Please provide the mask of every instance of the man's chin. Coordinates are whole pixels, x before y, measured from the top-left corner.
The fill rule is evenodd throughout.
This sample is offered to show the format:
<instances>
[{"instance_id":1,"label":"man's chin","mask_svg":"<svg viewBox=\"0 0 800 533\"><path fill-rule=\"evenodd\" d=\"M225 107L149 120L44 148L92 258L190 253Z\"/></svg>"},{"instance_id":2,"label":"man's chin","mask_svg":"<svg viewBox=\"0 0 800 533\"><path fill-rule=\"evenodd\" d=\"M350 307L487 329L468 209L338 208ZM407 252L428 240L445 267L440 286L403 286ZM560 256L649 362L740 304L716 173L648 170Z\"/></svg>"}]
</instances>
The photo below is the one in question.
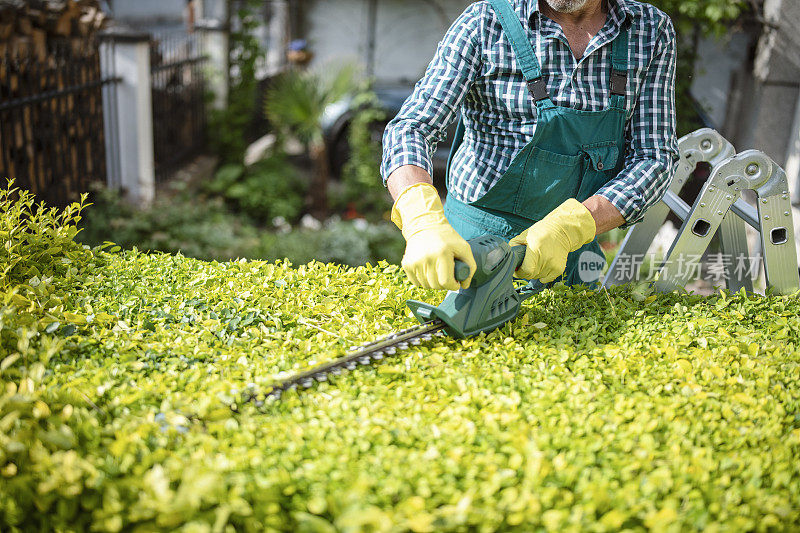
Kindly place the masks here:
<instances>
[{"instance_id":1,"label":"man's chin","mask_svg":"<svg viewBox=\"0 0 800 533\"><path fill-rule=\"evenodd\" d=\"M571 13L581 10L588 2L588 0L544 0L548 6L556 12L565 13Z\"/></svg>"}]
</instances>

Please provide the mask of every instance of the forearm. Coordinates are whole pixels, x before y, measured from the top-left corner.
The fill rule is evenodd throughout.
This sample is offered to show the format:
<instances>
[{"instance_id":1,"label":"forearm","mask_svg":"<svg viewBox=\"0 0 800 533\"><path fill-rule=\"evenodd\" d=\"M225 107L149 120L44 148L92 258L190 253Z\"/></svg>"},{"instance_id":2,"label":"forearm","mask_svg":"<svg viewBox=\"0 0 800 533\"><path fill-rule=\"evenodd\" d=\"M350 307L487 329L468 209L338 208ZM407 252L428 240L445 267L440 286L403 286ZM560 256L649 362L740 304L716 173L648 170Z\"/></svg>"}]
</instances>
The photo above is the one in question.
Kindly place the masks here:
<instances>
[{"instance_id":1,"label":"forearm","mask_svg":"<svg viewBox=\"0 0 800 533\"><path fill-rule=\"evenodd\" d=\"M413 185L420 183L425 183L432 184L432 179L429 173L421 167L413 165L404 165L393 171L387 180L387 187L393 199L396 200L405 189Z\"/></svg>"},{"instance_id":2,"label":"forearm","mask_svg":"<svg viewBox=\"0 0 800 533\"><path fill-rule=\"evenodd\" d=\"M583 204L590 212L595 222L596 228L596 236L618 227L625 223L625 219L613 204L607 199L599 195L595 195L584 201Z\"/></svg>"}]
</instances>

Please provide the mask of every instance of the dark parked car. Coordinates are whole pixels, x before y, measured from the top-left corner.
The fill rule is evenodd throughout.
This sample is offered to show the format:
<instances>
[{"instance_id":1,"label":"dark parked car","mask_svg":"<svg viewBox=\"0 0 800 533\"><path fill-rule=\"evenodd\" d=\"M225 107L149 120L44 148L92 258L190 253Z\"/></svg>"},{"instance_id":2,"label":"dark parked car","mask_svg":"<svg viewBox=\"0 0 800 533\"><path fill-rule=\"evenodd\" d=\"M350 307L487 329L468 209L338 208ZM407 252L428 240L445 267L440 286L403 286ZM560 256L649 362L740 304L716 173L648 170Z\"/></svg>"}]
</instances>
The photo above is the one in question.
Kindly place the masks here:
<instances>
[{"instance_id":1,"label":"dark parked car","mask_svg":"<svg viewBox=\"0 0 800 533\"><path fill-rule=\"evenodd\" d=\"M331 158L330 162L333 175L337 178L341 176L342 169L349 156L349 126L355 112L353 98L349 96L327 107L323 119L323 129ZM386 114L386 119L375 123L372 128L373 138L380 142L387 123L399 112L403 104L413 90L413 85L407 84L379 84L372 88ZM455 121L448 129L446 139L437 145L433 158L434 172L434 182L438 189L443 192L445 188L445 168L456 125Z\"/></svg>"}]
</instances>

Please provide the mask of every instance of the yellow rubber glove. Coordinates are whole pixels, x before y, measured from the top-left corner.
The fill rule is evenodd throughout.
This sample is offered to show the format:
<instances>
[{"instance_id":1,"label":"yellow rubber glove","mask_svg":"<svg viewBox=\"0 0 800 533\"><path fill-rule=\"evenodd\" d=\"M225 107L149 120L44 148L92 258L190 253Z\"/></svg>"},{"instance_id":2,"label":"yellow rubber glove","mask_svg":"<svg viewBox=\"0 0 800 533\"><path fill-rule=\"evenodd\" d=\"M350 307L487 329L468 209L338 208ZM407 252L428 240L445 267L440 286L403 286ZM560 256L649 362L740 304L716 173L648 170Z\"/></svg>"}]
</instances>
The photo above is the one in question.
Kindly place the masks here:
<instances>
[{"instance_id":1,"label":"yellow rubber glove","mask_svg":"<svg viewBox=\"0 0 800 533\"><path fill-rule=\"evenodd\" d=\"M455 290L468 287L477 267L469 245L452 227L445 218L442 203L435 188L427 183L417 183L403 190L393 206L391 219L401 229L406 242L405 254L402 260L402 266L411 282L416 285L425 288ZM470 275L468 279L460 283L455 280L455 257L470 265Z\"/></svg>"},{"instance_id":2,"label":"yellow rubber glove","mask_svg":"<svg viewBox=\"0 0 800 533\"><path fill-rule=\"evenodd\" d=\"M510 241L510 246L527 245L527 250L522 264L516 273L518 277L526 279L537 279L544 283L550 283L563 273L566 267L568 253L576 250L594 239L596 231L595 221L588 209L575 199L568 199L541 220Z\"/></svg>"}]
</instances>

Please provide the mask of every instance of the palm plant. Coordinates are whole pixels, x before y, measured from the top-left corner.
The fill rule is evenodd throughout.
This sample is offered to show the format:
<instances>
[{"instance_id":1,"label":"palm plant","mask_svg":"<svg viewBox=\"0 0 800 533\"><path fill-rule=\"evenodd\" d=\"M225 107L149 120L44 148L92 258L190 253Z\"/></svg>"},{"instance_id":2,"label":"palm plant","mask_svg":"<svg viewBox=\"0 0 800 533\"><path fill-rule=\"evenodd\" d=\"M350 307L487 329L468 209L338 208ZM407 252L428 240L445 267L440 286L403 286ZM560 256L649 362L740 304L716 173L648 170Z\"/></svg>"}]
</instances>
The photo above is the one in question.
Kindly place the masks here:
<instances>
[{"instance_id":1,"label":"palm plant","mask_svg":"<svg viewBox=\"0 0 800 533\"><path fill-rule=\"evenodd\" d=\"M328 150L323 136L322 119L326 107L356 90L356 70L351 67L343 67L327 77L308 72L290 70L280 75L267 92L265 106L266 115L279 133L293 136L304 145L306 151L312 162L314 170L306 201L310 212L316 219L323 219L327 215L328 207L327 191L330 173Z\"/></svg>"}]
</instances>

